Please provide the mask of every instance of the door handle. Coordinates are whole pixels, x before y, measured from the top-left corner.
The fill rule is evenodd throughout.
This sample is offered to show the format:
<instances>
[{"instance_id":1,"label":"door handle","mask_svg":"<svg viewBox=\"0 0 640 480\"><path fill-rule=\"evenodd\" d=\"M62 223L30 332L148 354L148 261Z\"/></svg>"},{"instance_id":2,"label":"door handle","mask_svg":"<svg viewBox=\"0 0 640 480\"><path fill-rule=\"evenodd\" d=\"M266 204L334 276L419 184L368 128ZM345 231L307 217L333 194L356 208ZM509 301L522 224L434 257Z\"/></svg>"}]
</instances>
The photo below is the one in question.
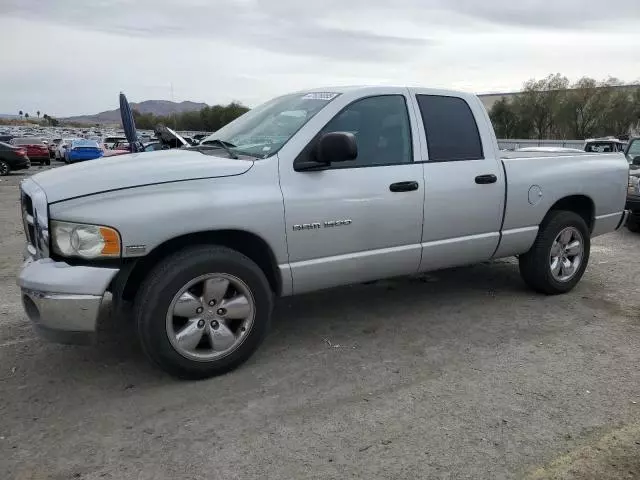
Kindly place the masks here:
<instances>
[{"instance_id":1,"label":"door handle","mask_svg":"<svg viewBox=\"0 0 640 480\"><path fill-rule=\"evenodd\" d=\"M489 184L496 183L497 181L497 176L493 174L486 174L484 175L480 175L475 177L475 183L478 184Z\"/></svg>"},{"instance_id":2,"label":"door handle","mask_svg":"<svg viewBox=\"0 0 640 480\"><path fill-rule=\"evenodd\" d=\"M418 182L414 181L405 181L403 182L399 182L391 184L389 188L391 192L406 192L411 191L418 190L419 186Z\"/></svg>"}]
</instances>

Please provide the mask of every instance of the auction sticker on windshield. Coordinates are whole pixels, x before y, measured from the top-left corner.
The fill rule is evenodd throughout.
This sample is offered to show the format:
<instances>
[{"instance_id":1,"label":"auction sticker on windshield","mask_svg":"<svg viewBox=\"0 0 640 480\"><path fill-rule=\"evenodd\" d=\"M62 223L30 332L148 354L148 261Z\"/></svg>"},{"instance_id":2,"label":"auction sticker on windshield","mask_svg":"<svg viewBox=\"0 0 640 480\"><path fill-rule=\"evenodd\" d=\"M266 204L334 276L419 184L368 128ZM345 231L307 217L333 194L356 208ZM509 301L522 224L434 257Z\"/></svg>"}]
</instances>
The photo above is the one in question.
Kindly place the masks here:
<instances>
[{"instance_id":1,"label":"auction sticker on windshield","mask_svg":"<svg viewBox=\"0 0 640 480\"><path fill-rule=\"evenodd\" d=\"M324 100L328 101L332 100L339 95L338 93L326 92L312 92L307 94L302 97L303 100Z\"/></svg>"}]
</instances>

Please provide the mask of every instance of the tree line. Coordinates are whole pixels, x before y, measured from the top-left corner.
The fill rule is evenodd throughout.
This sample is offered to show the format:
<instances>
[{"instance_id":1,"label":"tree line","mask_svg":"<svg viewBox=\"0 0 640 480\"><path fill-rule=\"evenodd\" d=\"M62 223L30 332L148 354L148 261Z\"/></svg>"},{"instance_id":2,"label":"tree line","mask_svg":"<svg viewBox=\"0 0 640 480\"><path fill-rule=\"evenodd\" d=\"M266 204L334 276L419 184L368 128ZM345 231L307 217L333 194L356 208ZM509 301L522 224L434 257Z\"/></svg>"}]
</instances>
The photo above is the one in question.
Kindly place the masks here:
<instances>
[{"instance_id":1,"label":"tree line","mask_svg":"<svg viewBox=\"0 0 640 480\"><path fill-rule=\"evenodd\" d=\"M199 131L214 132L249 110L248 108L237 102L233 102L227 105L217 105L205 107L198 111L191 111L165 116L155 115L151 113L144 114L134 109L133 114L137 128L153 130L158 124L162 124L180 131Z\"/></svg>"},{"instance_id":2,"label":"tree line","mask_svg":"<svg viewBox=\"0 0 640 480\"><path fill-rule=\"evenodd\" d=\"M28 113L19 112L20 120L13 118L0 118L0 125L10 125L15 126L27 124L45 126L57 126L60 124L59 120L45 113L40 120L40 112L37 112L38 116L38 120L32 117Z\"/></svg>"},{"instance_id":3,"label":"tree line","mask_svg":"<svg viewBox=\"0 0 640 480\"><path fill-rule=\"evenodd\" d=\"M599 81L585 76L573 83L560 74L553 74L541 80L532 79L524 83L522 92L510 98L503 98L494 104L489 113L498 138L579 139L613 135L617 136L636 133L640 123L640 84L626 85L614 77Z\"/></svg>"}]
</instances>

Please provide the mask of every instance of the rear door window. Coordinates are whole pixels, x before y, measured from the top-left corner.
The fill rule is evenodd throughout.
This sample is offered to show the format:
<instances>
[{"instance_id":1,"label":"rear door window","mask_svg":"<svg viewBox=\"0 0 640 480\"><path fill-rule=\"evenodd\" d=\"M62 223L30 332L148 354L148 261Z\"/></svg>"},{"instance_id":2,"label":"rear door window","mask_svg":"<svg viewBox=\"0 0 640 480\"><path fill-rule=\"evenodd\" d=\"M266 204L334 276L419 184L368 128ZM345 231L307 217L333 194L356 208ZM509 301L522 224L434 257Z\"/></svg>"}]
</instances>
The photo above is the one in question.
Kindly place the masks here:
<instances>
[{"instance_id":1,"label":"rear door window","mask_svg":"<svg viewBox=\"0 0 640 480\"><path fill-rule=\"evenodd\" d=\"M477 160L484 158L481 139L473 113L465 100L458 97L431 95L416 95L425 131L429 156L429 161L434 162Z\"/></svg>"}]
</instances>

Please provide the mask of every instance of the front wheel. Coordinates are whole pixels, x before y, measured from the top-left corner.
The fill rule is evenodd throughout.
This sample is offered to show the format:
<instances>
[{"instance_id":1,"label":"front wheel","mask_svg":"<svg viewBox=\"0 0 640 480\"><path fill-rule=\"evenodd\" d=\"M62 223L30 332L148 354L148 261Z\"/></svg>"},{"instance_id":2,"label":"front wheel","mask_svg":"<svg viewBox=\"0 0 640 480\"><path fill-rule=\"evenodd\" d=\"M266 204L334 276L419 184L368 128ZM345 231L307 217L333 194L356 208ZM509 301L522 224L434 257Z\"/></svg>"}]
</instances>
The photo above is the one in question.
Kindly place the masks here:
<instances>
[{"instance_id":1,"label":"front wheel","mask_svg":"<svg viewBox=\"0 0 640 480\"><path fill-rule=\"evenodd\" d=\"M575 213L568 211L552 211L543 222L533 246L528 252L519 257L520 273L525 282L533 289L539 292L551 295L565 293L573 289L580 280L587 266L590 252L590 235L589 230L583 218Z\"/></svg>"},{"instance_id":2,"label":"front wheel","mask_svg":"<svg viewBox=\"0 0 640 480\"><path fill-rule=\"evenodd\" d=\"M5 161L4 160L0 160L0 176L5 176L9 174L10 170L9 164Z\"/></svg>"},{"instance_id":3,"label":"front wheel","mask_svg":"<svg viewBox=\"0 0 640 480\"><path fill-rule=\"evenodd\" d=\"M626 226L628 230L634 233L640 233L640 223L638 220L638 216L636 216L635 212L632 212L628 217L626 222Z\"/></svg>"},{"instance_id":4,"label":"front wheel","mask_svg":"<svg viewBox=\"0 0 640 480\"><path fill-rule=\"evenodd\" d=\"M236 251L225 247L213 246L198 246L185 249L167 258L154 268L144 282L136 298L134 309L140 340L144 351L151 360L168 373L181 378L198 379L218 375L234 369L248 359L259 346L267 331L271 315L273 296L267 280L263 272L253 261Z\"/></svg>"}]
</instances>

